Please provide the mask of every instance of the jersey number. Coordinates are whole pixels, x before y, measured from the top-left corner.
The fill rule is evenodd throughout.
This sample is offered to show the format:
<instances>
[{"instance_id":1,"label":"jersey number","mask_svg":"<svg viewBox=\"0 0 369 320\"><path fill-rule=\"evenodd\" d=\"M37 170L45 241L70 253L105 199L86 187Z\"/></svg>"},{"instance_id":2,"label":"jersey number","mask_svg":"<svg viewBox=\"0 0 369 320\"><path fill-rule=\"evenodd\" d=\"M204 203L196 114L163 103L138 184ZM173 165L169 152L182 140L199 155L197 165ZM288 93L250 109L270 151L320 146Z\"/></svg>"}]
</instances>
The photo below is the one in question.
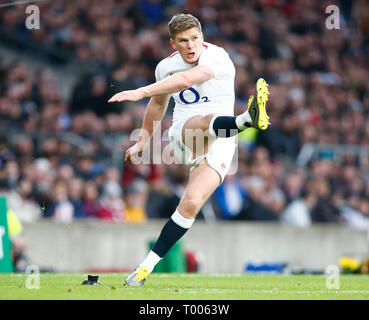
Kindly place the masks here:
<instances>
[{"instance_id":1,"label":"jersey number","mask_svg":"<svg viewBox=\"0 0 369 320\"><path fill-rule=\"evenodd\" d=\"M210 101L207 96L201 97L200 99L200 95L199 92L194 89L195 88L190 87L187 89L183 90L179 93L179 97L181 101L185 104L191 104L199 102L201 100L203 100L203 102L208 102ZM194 95L194 99L193 101L189 101L184 98L184 92L190 90Z\"/></svg>"}]
</instances>

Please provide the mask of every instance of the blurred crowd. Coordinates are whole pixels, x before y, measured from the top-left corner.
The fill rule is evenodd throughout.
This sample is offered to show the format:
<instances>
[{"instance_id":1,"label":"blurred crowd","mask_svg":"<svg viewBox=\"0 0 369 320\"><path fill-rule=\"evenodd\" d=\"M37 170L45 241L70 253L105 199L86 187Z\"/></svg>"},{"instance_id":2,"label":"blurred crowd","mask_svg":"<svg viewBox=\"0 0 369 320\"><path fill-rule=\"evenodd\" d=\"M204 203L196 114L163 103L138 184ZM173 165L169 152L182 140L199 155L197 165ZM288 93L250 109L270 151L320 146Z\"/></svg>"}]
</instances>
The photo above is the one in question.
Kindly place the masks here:
<instances>
[{"instance_id":1,"label":"blurred crowd","mask_svg":"<svg viewBox=\"0 0 369 320\"><path fill-rule=\"evenodd\" d=\"M18 34L42 48L52 48L68 53L84 70L69 96L63 98L60 81L45 62L45 68L35 73L22 60L7 64L0 60L0 192L6 194L9 205L22 221L30 222L46 217L65 222L88 217L126 222L143 222L148 219L169 217L175 209L186 185L189 168L179 165L149 164L135 165L119 162L126 147L132 144L131 132L141 126L146 103L107 104L107 100L117 91L136 88L153 82L156 63L172 53L166 24L172 15L178 12L193 13L202 23L205 40L224 47L229 53L236 67L236 114L243 112L248 96L252 93L256 79L263 76L270 85L270 99L268 110L272 124L266 132L255 132L250 129L239 137L237 173L227 177L200 214L200 218L275 221L305 227L313 223L338 222L364 229L369 227L369 167L362 164L356 154L343 155L340 162L335 161L333 149L313 159L304 167L296 166L296 159L305 142L369 146L369 3L364 0L351 1L267 0L234 1L210 0L124 0L82 1L40 1L41 26L40 30L27 30L24 25L24 4L0 9L0 28L9 34ZM325 22L328 16L324 8L335 3L340 9L339 29L327 29ZM163 136L171 124L171 104L161 126ZM168 144L163 140L163 148Z\"/></svg>"}]
</instances>

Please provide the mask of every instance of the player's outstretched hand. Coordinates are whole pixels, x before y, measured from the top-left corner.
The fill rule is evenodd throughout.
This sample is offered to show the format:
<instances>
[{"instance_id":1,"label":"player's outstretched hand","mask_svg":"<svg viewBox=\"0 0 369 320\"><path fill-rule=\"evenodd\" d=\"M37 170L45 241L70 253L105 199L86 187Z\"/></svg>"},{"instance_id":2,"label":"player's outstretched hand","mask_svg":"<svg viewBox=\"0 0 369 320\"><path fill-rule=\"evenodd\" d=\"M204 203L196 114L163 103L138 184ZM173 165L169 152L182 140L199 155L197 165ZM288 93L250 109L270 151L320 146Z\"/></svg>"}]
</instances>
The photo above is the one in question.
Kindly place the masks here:
<instances>
[{"instance_id":1,"label":"player's outstretched hand","mask_svg":"<svg viewBox=\"0 0 369 320\"><path fill-rule=\"evenodd\" d=\"M142 90L138 89L134 90L132 90L122 91L116 94L107 101L110 103L115 102L130 101L134 101L132 102L138 101L144 98L144 94L143 94Z\"/></svg>"},{"instance_id":2,"label":"player's outstretched hand","mask_svg":"<svg viewBox=\"0 0 369 320\"><path fill-rule=\"evenodd\" d=\"M140 154L142 154L143 148L144 147L140 144L142 143L137 143L128 149L127 150L125 156L125 161L130 162L135 162Z\"/></svg>"}]
</instances>

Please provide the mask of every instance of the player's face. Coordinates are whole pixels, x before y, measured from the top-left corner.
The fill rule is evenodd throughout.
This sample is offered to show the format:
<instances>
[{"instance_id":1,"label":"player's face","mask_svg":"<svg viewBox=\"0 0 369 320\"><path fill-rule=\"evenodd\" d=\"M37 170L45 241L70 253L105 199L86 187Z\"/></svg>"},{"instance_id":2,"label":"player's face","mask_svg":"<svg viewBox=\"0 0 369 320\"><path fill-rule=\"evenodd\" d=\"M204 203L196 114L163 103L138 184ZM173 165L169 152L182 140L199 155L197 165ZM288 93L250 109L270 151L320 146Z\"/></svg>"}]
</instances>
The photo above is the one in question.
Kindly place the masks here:
<instances>
[{"instance_id":1,"label":"player's face","mask_svg":"<svg viewBox=\"0 0 369 320\"><path fill-rule=\"evenodd\" d=\"M199 58L201 52L203 40L203 35L198 28L194 27L181 32L176 35L174 40L170 39L171 44L174 49L178 51L185 62L191 64L195 63Z\"/></svg>"}]
</instances>

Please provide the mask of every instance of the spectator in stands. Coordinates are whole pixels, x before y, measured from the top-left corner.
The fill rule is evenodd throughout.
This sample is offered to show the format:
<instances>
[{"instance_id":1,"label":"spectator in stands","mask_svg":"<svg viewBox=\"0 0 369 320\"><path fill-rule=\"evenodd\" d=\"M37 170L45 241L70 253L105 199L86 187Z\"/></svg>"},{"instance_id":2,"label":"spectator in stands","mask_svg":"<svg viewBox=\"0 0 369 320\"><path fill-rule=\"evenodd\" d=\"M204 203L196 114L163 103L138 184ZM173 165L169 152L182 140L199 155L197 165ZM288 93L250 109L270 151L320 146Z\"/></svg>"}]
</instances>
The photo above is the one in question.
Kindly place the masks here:
<instances>
[{"instance_id":1,"label":"spectator in stands","mask_svg":"<svg viewBox=\"0 0 369 320\"><path fill-rule=\"evenodd\" d=\"M274 221L278 220L278 216L268 205L266 197L267 193L265 188L267 187L265 181L261 177L257 176L250 176L243 181L244 187L248 195L241 211L234 219L239 220L251 220L270 221Z\"/></svg>"},{"instance_id":2,"label":"spectator in stands","mask_svg":"<svg viewBox=\"0 0 369 320\"><path fill-rule=\"evenodd\" d=\"M305 189L303 189L299 196L295 197L293 201L289 203L289 205L285 208L280 217L280 221L284 224L305 228L311 226L312 222L311 212L315 205L317 200L316 196L313 192L309 192Z\"/></svg>"},{"instance_id":3,"label":"spectator in stands","mask_svg":"<svg viewBox=\"0 0 369 320\"><path fill-rule=\"evenodd\" d=\"M136 180L135 182L125 189L124 200L126 207L125 214L124 218L126 222L131 223L141 223L147 221L147 216L145 208L146 208L146 202L148 194L148 187L147 183L143 180Z\"/></svg>"},{"instance_id":4,"label":"spectator in stands","mask_svg":"<svg viewBox=\"0 0 369 320\"><path fill-rule=\"evenodd\" d=\"M110 220L114 222L123 222L127 214L125 207L125 204L122 198L123 194L122 189L118 182L111 180L104 184L100 202L101 209L100 207L98 218L102 219L106 219Z\"/></svg>"},{"instance_id":5,"label":"spectator in stands","mask_svg":"<svg viewBox=\"0 0 369 320\"><path fill-rule=\"evenodd\" d=\"M317 177L313 181L309 182L308 188L315 191L317 195L317 200L316 204L313 208L311 213L312 221L320 223L332 223L342 221L342 219L339 214L339 209L333 205L333 200L329 197L332 191L328 182L325 178Z\"/></svg>"},{"instance_id":6,"label":"spectator in stands","mask_svg":"<svg viewBox=\"0 0 369 320\"><path fill-rule=\"evenodd\" d=\"M86 217L93 218L98 218L100 213L100 209L101 209L99 201L99 194L98 189L96 185L93 181L88 181L84 183L84 188L82 196L83 202L83 210L86 216Z\"/></svg>"},{"instance_id":7,"label":"spectator in stands","mask_svg":"<svg viewBox=\"0 0 369 320\"><path fill-rule=\"evenodd\" d=\"M96 175L97 175L103 172L103 170L102 166L95 161L93 156L91 155L83 155L77 159L76 168L76 175L86 181L94 179Z\"/></svg>"},{"instance_id":8,"label":"spectator in stands","mask_svg":"<svg viewBox=\"0 0 369 320\"><path fill-rule=\"evenodd\" d=\"M9 195L7 199L8 200L7 204L14 212L21 223L25 222L29 223L34 222L40 219L42 215L41 207L35 200L32 194L32 184L30 180L22 178L19 182L16 189L10 191Z\"/></svg>"},{"instance_id":9,"label":"spectator in stands","mask_svg":"<svg viewBox=\"0 0 369 320\"><path fill-rule=\"evenodd\" d=\"M74 177L69 180L67 180L68 182L68 196L73 206L74 216L76 218L84 218L87 216L83 206L83 201L82 197L84 186L84 181L80 178L79 178Z\"/></svg>"},{"instance_id":10,"label":"spectator in stands","mask_svg":"<svg viewBox=\"0 0 369 320\"><path fill-rule=\"evenodd\" d=\"M216 208L219 208L219 214L221 219L229 219L234 217L238 215L241 211L245 200L247 195L246 192L242 186L240 181L237 177L233 175L228 175L224 180L222 184L215 190L213 198L213 202Z\"/></svg>"},{"instance_id":11,"label":"spectator in stands","mask_svg":"<svg viewBox=\"0 0 369 320\"><path fill-rule=\"evenodd\" d=\"M74 208L71 202L68 197L68 185L64 180L58 179L54 183L52 189L52 200L50 204L45 208L44 215L53 219L58 222L65 223L71 223L73 219L74 213Z\"/></svg>"}]
</instances>

